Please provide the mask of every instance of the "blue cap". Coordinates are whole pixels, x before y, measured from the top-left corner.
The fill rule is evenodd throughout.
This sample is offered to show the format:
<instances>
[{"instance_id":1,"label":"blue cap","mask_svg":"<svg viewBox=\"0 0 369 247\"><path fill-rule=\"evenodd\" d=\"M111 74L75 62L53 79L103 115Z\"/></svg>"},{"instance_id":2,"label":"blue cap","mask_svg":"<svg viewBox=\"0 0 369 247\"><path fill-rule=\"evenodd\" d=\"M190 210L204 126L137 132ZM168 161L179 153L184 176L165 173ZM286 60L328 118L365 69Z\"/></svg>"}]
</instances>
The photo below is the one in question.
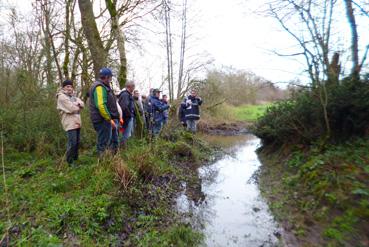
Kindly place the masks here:
<instances>
[{"instance_id":1,"label":"blue cap","mask_svg":"<svg viewBox=\"0 0 369 247\"><path fill-rule=\"evenodd\" d=\"M107 68L102 68L101 70L100 68L99 75L102 77L110 76L112 77L113 75L111 69Z\"/></svg>"}]
</instances>

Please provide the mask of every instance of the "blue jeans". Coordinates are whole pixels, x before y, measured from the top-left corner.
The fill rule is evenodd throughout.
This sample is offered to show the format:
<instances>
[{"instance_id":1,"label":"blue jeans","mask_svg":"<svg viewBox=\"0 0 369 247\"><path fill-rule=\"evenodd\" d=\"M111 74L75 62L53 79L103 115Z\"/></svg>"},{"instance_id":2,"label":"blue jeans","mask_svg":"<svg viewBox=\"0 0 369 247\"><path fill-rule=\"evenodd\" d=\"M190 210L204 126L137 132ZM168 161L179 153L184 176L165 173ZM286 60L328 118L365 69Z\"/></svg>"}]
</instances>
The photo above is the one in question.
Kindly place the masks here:
<instances>
[{"instance_id":1,"label":"blue jeans","mask_svg":"<svg viewBox=\"0 0 369 247\"><path fill-rule=\"evenodd\" d=\"M109 146L111 140L112 134L112 127L110 122L104 121L103 122L97 123L93 123L94 128L97 133L97 151L99 156L102 155Z\"/></svg>"},{"instance_id":2,"label":"blue jeans","mask_svg":"<svg viewBox=\"0 0 369 247\"><path fill-rule=\"evenodd\" d=\"M115 119L114 121L116 125L116 127L114 130L112 127L112 134L110 144L110 148L112 149L113 153L116 153L118 151L119 143L119 127L120 125L119 120Z\"/></svg>"},{"instance_id":3,"label":"blue jeans","mask_svg":"<svg viewBox=\"0 0 369 247\"><path fill-rule=\"evenodd\" d=\"M187 127L187 131L188 130L194 133L197 131L197 121L199 120L186 120Z\"/></svg>"},{"instance_id":4,"label":"blue jeans","mask_svg":"<svg viewBox=\"0 0 369 247\"><path fill-rule=\"evenodd\" d=\"M127 120L126 119L127 123L124 123L124 130L121 142L123 143L127 143L125 142L131 137L133 128L133 118L131 118Z\"/></svg>"},{"instance_id":5,"label":"blue jeans","mask_svg":"<svg viewBox=\"0 0 369 247\"><path fill-rule=\"evenodd\" d=\"M155 121L153 125L153 135L158 135L160 132L163 125L163 121Z\"/></svg>"},{"instance_id":6,"label":"blue jeans","mask_svg":"<svg viewBox=\"0 0 369 247\"><path fill-rule=\"evenodd\" d=\"M72 164L73 162L74 161L78 159L78 152L80 140L80 128L76 129L75 129L67 131L67 136L68 140L67 145L66 159L68 163L68 164Z\"/></svg>"}]
</instances>

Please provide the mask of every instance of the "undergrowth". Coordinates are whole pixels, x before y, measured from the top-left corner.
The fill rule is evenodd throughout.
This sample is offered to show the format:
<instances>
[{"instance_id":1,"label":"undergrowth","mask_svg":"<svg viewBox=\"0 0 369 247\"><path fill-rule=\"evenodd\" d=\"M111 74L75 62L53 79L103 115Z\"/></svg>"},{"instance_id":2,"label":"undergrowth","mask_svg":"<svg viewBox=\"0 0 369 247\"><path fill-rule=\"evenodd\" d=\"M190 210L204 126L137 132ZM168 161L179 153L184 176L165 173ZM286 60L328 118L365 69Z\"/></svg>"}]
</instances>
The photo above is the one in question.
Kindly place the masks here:
<instances>
[{"instance_id":1,"label":"undergrowth","mask_svg":"<svg viewBox=\"0 0 369 247\"><path fill-rule=\"evenodd\" d=\"M369 141L365 139L358 139L335 146L329 146L323 151L318 147L314 146L306 147L302 146L288 147L287 149L281 148L273 155L265 149L261 153L265 164L261 177L261 184L264 194L270 199L271 207L280 221L288 221L294 233L303 240L309 242L309 237L315 236L315 246L325 245L330 246L366 246L369 241L367 227L369 223Z\"/></svg>"}]
</instances>

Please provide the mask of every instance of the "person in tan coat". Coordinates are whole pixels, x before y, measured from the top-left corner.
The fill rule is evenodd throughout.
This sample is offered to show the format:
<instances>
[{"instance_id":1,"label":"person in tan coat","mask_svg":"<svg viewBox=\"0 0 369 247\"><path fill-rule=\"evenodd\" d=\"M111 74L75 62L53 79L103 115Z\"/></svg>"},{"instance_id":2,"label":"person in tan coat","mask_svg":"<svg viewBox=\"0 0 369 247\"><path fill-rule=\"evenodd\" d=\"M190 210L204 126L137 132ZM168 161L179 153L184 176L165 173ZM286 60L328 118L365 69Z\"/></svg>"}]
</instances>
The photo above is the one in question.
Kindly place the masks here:
<instances>
[{"instance_id":1,"label":"person in tan coat","mask_svg":"<svg viewBox=\"0 0 369 247\"><path fill-rule=\"evenodd\" d=\"M56 96L57 98L57 109L61 118L61 122L64 130L66 131L68 140L67 144L66 159L70 166L74 166L74 162L78 159L78 152L80 140L81 119L80 112L84 107L84 103L82 100L75 96L74 92L73 83L71 80L65 80L62 84L62 88L59 89Z\"/></svg>"}]
</instances>

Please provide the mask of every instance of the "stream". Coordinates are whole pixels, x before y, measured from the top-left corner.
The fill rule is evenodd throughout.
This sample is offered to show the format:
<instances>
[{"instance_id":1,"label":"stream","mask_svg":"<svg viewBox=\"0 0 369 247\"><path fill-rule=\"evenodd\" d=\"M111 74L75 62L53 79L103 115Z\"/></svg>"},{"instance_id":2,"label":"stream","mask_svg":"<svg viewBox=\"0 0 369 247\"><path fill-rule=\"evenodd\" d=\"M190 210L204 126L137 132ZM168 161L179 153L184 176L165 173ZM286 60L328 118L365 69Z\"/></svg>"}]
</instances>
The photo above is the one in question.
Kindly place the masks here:
<instances>
[{"instance_id":1,"label":"stream","mask_svg":"<svg viewBox=\"0 0 369 247\"><path fill-rule=\"evenodd\" d=\"M184 189L177 199L177 205L178 211L184 215L189 224L203 232L205 236L204 246L214 247L223 246L279 246L279 241L277 237L280 231L269 210L266 201L261 197L257 182L255 179L257 171L261 165L255 151L259 144L259 139L252 135L244 135L240 136L207 136L203 137L208 141L220 145L226 150L227 154L213 164L200 167L196 172L197 178L183 185Z\"/></svg>"}]
</instances>

